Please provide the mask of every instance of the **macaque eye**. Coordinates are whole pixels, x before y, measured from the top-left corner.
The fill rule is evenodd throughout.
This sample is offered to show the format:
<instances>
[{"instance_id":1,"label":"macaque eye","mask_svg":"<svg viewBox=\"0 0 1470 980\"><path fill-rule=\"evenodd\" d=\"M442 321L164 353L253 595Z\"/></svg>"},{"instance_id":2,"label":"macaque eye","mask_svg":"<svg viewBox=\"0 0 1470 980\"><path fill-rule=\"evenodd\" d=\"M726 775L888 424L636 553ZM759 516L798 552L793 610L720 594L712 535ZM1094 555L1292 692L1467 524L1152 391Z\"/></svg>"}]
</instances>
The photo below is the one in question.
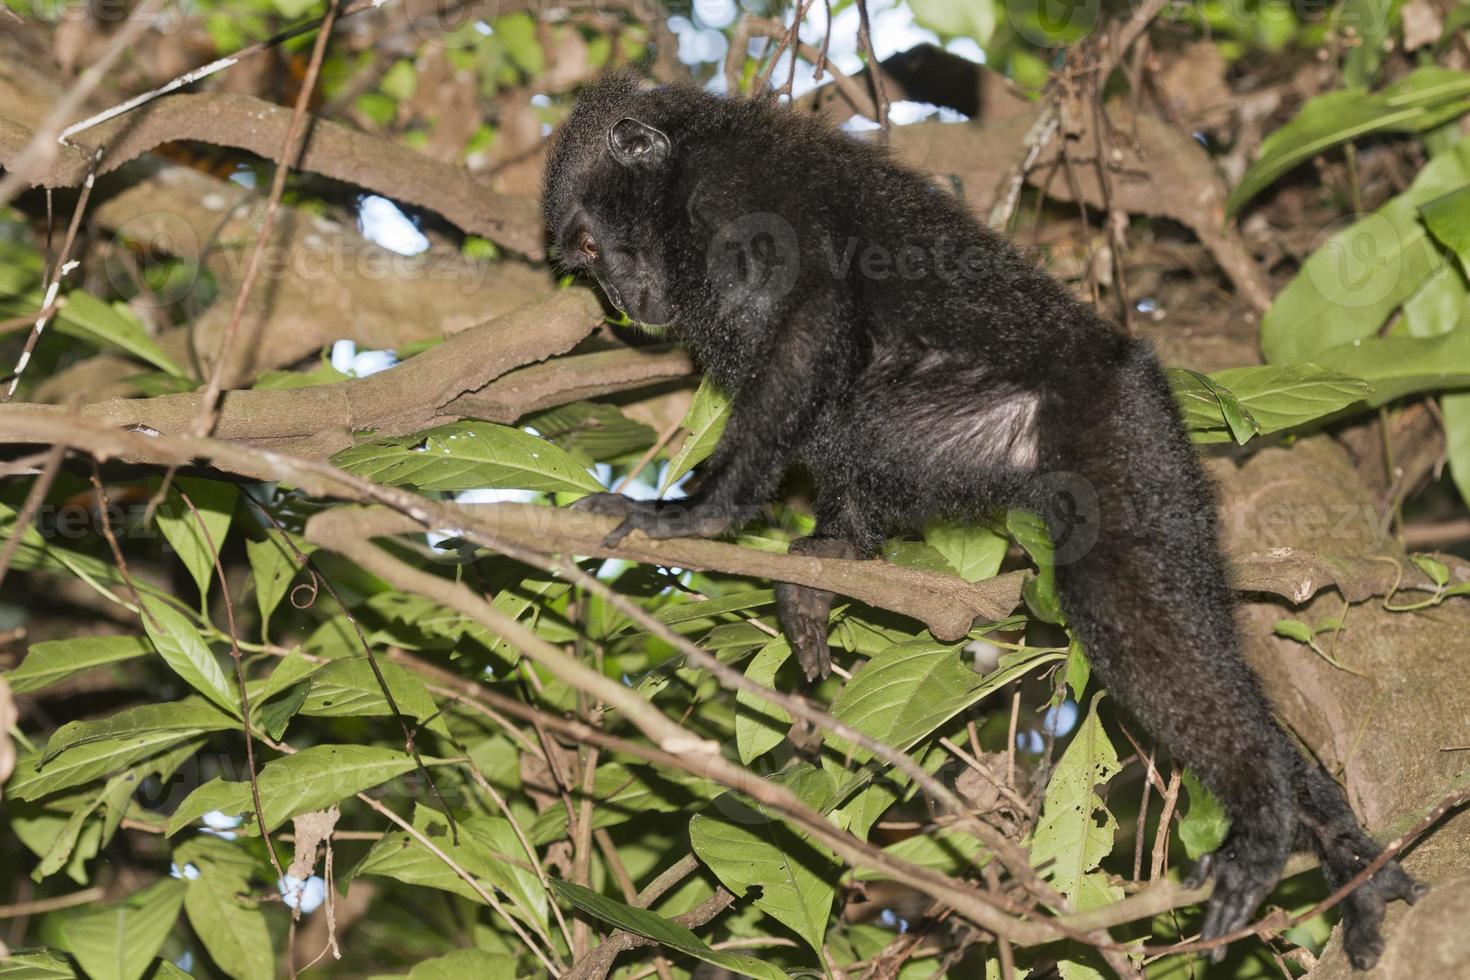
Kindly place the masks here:
<instances>
[{"instance_id":1,"label":"macaque eye","mask_svg":"<svg viewBox=\"0 0 1470 980\"><path fill-rule=\"evenodd\" d=\"M589 232L582 230L576 235L574 249L589 261L596 261L601 253L595 240Z\"/></svg>"}]
</instances>

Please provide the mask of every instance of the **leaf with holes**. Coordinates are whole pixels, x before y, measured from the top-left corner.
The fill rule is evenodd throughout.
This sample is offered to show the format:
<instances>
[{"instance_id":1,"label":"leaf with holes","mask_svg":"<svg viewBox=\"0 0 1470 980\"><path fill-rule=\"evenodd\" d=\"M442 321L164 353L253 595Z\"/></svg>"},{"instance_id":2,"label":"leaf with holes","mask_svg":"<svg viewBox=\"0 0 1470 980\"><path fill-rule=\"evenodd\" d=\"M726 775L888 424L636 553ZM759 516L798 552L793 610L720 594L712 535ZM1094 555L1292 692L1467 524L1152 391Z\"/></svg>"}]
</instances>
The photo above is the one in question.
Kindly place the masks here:
<instances>
[{"instance_id":1,"label":"leaf with holes","mask_svg":"<svg viewBox=\"0 0 1470 980\"><path fill-rule=\"evenodd\" d=\"M1088 715L1063 754L1047 787L1041 816L1032 835L1030 858L1033 866L1081 910L1096 908L1122 898L1122 891L1097 869L1102 859L1112 851L1118 823L1095 790L1110 781L1121 769L1117 755L1103 728L1096 708L1103 693L1093 697Z\"/></svg>"}]
</instances>

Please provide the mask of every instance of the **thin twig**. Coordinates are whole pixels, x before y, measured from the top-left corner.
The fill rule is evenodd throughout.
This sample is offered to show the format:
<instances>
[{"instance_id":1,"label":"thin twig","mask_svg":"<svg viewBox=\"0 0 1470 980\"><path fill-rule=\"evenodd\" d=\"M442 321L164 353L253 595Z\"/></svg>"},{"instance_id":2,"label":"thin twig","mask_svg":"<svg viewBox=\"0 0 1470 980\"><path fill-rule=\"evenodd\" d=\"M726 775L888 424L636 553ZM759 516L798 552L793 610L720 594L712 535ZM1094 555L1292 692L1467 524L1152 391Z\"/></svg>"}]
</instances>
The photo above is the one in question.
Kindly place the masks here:
<instances>
[{"instance_id":1,"label":"thin twig","mask_svg":"<svg viewBox=\"0 0 1470 980\"><path fill-rule=\"evenodd\" d=\"M232 601L230 597L228 584L212 534L189 495L180 486L177 491L191 513L206 544L217 575L226 612L226 621L240 702L247 771L256 818L269 858L278 878L284 879L285 875L267 826L259 788L254 750L254 736L251 723L251 709Z\"/></svg>"},{"instance_id":2,"label":"thin twig","mask_svg":"<svg viewBox=\"0 0 1470 980\"><path fill-rule=\"evenodd\" d=\"M59 896L8 905L0 905L0 919L26 917L97 902L105 898L106 890L99 886Z\"/></svg>"},{"instance_id":3,"label":"thin twig","mask_svg":"<svg viewBox=\"0 0 1470 980\"><path fill-rule=\"evenodd\" d=\"M233 352L234 342L248 301L260 272L267 245L270 240L288 176L304 145L307 110L314 92L339 7L339 0L329 0L327 12L323 19L299 90L286 136L278 157L263 217L245 271L235 295L229 319L215 353L215 358L201 400L193 431L196 436L205 437L213 431L224 374Z\"/></svg>"},{"instance_id":4,"label":"thin twig","mask_svg":"<svg viewBox=\"0 0 1470 980\"><path fill-rule=\"evenodd\" d=\"M1146 760L1146 770L1135 830L1135 846L1131 878L1136 882L1141 880L1143 855L1146 836L1146 827L1155 768L1154 754L1150 751Z\"/></svg>"},{"instance_id":5,"label":"thin twig","mask_svg":"<svg viewBox=\"0 0 1470 980\"><path fill-rule=\"evenodd\" d=\"M867 0L855 0L859 15L859 39L867 57L869 78L873 88L874 98L882 140L886 142L889 135L889 105L884 78L884 70L876 54L872 40Z\"/></svg>"},{"instance_id":6,"label":"thin twig","mask_svg":"<svg viewBox=\"0 0 1470 980\"><path fill-rule=\"evenodd\" d=\"M1150 880L1157 880L1162 877L1167 858L1173 813L1177 805L1181 781L1181 771L1176 768L1171 775L1166 789L1163 795L1162 806L1152 854L1152 863L1150 873Z\"/></svg>"},{"instance_id":7,"label":"thin twig","mask_svg":"<svg viewBox=\"0 0 1470 980\"><path fill-rule=\"evenodd\" d=\"M65 450L65 445L58 444L48 451L41 472L33 482L19 512L11 524L8 537L0 554L0 585L4 581L16 551L39 510L57 475Z\"/></svg>"},{"instance_id":8,"label":"thin twig","mask_svg":"<svg viewBox=\"0 0 1470 980\"><path fill-rule=\"evenodd\" d=\"M382 5L388 0L358 0L335 13L336 3L332 3L326 15L301 23L239 50L232 54L181 74L163 85L132 97L125 101L67 127L60 135L60 142L67 142L75 135L230 67L251 56L276 47L294 38L310 32L325 24L330 29L329 21L333 18L341 19Z\"/></svg>"},{"instance_id":9,"label":"thin twig","mask_svg":"<svg viewBox=\"0 0 1470 980\"><path fill-rule=\"evenodd\" d=\"M9 402L13 397L21 380L22 375L51 316L59 307L58 296L61 282L69 272L79 264L69 259L79 228L82 216L89 201L94 186L97 167L100 156L100 150L94 157L73 210L59 260L54 266L42 301L41 308L15 367L9 385L0 402Z\"/></svg>"},{"instance_id":10,"label":"thin twig","mask_svg":"<svg viewBox=\"0 0 1470 980\"><path fill-rule=\"evenodd\" d=\"M466 758L466 765L473 781L490 798L510 826L527 857L533 871L549 894L552 886L544 866L514 812L503 797L486 778L472 759ZM558 902L549 902L563 939L570 949L572 941L571 933ZM556 949L548 942L548 949L556 956ZM453 694L456 703L463 703L459 695Z\"/></svg>"},{"instance_id":11,"label":"thin twig","mask_svg":"<svg viewBox=\"0 0 1470 980\"><path fill-rule=\"evenodd\" d=\"M29 143L7 165L7 173L0 180L0 206L5 205L15 197L31 179L32 175L46 169L60 151L61 141L57 137L66 122L99 86L114 63L123 53L129 50L152 24L153 16L164 0L145 0L130 12L127 22L112 36L106 48L87 68L77 80L55 104L36 128Z\"/></svg>"}]
</instances>

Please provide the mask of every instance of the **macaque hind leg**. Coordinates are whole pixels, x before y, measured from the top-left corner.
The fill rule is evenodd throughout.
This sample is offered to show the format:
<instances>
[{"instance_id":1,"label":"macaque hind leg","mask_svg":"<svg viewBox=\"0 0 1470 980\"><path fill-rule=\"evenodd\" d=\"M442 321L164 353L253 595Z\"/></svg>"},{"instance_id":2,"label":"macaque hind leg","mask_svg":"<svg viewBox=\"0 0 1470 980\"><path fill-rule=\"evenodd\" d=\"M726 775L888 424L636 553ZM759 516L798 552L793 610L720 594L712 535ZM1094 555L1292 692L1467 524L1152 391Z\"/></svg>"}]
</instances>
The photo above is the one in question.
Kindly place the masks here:
<instances>
[{"instance_id":1,"label":"macaque hind leg","mask_svg":"<svg viewBox=\"0 0 1470 980\"><path fill-rule=\"evenodd\" d=\"M1335 890L1347 884L1381 853L1381 848L1362 831L1341 790L1314 761L1301 757L1296 782L1298 841L1318 853L1329 888ZM1413 905L1427 890L1427 886L1415 881L1394 859L1361 883L1343 901L1343 944L1352 965L1358 970L1370 969L1381 955L1384 944L1380 931L1387 901L1399 899Z\"/></svg>"},{"instance_id":2,"label":"macaque hind leg","mask_svg":"<svg viewBox=\"0 0 1470 980\"><path fill-rule=\"evenodd\" d=\"M784 582L777 584L776 593L779 621L809 681L821 680L831 673L831 662L828 641L828 622L835 594L826 590ZM829 500L818 499L818 523L812 535L792 540L789 554L826 558L861 559L876 554L882 543L882 537L872 522L863 518L850 507L832 507Z\"/></svg>"},{"instance_id":3,"label":"macaque hind leg","mask_svg":"<svg viewBox=\"0 0 1470 980\"><path fill-rule=\"evenodd\" d=\"M831 671L830 650L828 644L828 622L835 595L830 591L781 581L775 588L779 621L801 664L808 681L816 681L829 675ZM796 555L853 559L861 557L857 546L845 539L813 536L795 539L790 545L789 554Z\"/></svg>"}]
</instances>

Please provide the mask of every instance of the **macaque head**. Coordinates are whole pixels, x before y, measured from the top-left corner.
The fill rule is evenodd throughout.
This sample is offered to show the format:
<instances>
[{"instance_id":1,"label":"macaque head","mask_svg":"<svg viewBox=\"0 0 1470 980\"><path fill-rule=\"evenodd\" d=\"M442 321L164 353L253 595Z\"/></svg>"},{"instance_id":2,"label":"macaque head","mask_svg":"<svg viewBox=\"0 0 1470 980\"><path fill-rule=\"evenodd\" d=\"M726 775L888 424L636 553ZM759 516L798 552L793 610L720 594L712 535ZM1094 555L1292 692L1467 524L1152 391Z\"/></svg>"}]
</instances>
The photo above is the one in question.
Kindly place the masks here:
<instances>
[{"instance_id":1,"label":"macaque head","mask_svg":"<svg viewBox=\"0 0 1470 980\"><path fill-rule=\"evenodd\" d=\"M670 202L675 149L656 96L638 91L634 76L622 72L607 74L583 90L571 114L552 139L543 186L543 205L551 251L565 270L590 274L614 306L639 324L661 327L676 319L675 301L669 290L665 259L668 235L660 234Z\"/></svg>"}]
</instances>

